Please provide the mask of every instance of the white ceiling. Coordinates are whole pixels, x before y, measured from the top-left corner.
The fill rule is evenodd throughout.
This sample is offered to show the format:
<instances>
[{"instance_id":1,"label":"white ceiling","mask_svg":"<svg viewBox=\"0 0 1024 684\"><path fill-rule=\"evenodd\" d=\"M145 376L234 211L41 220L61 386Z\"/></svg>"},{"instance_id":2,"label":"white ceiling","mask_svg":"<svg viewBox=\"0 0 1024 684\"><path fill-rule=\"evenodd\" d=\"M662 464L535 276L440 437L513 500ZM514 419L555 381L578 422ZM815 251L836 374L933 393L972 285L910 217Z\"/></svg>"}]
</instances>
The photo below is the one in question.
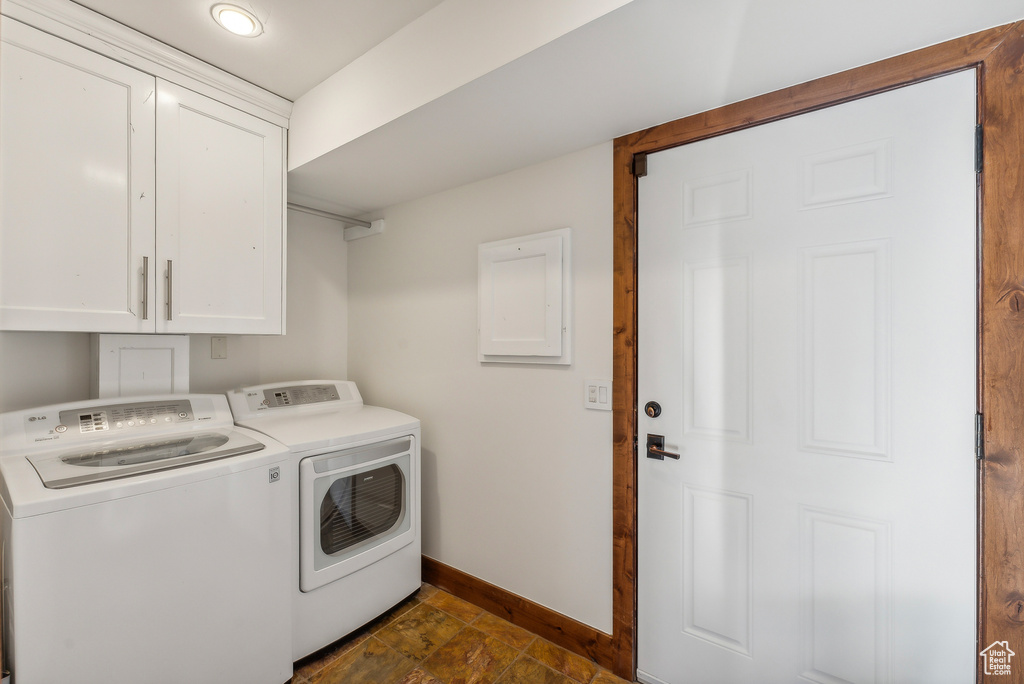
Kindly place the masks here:
<instances>
[{"instance_id":1,"label":"white ceiling","mask_svg":"<svg viewBox=\"0 0 1024 684\"><path fill-rule=\"evenodd\" d=\"M634 0L628 4L428 104L288 173L290 192L307 203L329 199L338 211L368 212L501 173L613 139L624 134L1024 17L1024 0L979 0L969 3L936 3L932 0Z\"/></svg>"},{"instance_id":2,"label":"white ceiling","mask_svg":"<svg viewBox=\"0 0 1024 684\"><path fill-rule=\"evenodd\" d=\"M235 4L251 10L264 24L264 34L256 38L237 37L223 30L211 18L211 8L217 0L75 0L77 3L290 100L294 100L438 4L443 0L232 0Z\"/></svg>"},{"instance_id":3,"label":"white ceiling","mask_svg":"<svg viewBox=\"0 0 1024 684\"><path fill-rule=\"evenodd\" d=\"M1024 18L1024 0L980 0L938 3L930 0L636 0L289 172L289 196L308 205L349 214L374 213L385 207L501 173L599 143L639 129L1008 22ZM218 29L208 17L212 0L80 0L80 3L276 93L294 99L441 1L435 0L252 0L259 17L269 13L266 39L237 39ZM316 9L329 12L327 20L313 16Z\"/></svg>"}]
</instances>

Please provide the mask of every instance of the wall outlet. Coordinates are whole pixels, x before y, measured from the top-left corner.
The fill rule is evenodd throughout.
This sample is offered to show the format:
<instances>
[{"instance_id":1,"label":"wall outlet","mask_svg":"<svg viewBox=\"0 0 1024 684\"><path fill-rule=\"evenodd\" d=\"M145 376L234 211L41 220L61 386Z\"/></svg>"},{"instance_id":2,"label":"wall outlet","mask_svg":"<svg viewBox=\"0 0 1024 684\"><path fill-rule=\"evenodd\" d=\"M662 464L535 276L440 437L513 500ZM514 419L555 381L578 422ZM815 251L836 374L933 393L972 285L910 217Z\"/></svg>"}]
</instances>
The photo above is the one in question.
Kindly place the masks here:
<instances>
[{"instance_id":1,"label":"wall outlet","mask_svg":"<svg viewBox=\"0 0 1024 684\"><path fill-rule=\"evenodd\" d=\"M608 411L612 410L612 384L611 380L589 379L585 380L584 397L584 407L589 409L602 410Z\"/></svg>"}]
</instances>

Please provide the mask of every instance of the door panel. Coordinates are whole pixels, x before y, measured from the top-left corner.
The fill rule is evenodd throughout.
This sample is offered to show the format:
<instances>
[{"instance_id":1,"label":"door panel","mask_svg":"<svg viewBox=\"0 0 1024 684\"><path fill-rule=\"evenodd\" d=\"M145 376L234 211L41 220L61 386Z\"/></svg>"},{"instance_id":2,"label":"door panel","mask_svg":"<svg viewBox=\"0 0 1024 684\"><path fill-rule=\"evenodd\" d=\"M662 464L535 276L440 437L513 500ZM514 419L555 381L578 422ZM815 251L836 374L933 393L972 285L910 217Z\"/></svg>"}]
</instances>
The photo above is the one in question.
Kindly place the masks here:
<instances>
[{"instance_id":1,"label":"door panel","mask_svg":"<svg viewBox=\"0 0 1024 684\"><path fill-rule=\"evenodd\" d=\"M158 299L169 310L167 319L160 322L158 332L274 334L283 333L284 234L283 225L283 133L280 127L176 85L159 80L157 114L158 189L160 196L157 213Z\"/></svg>"},{"instance_id":2,"label":"door panel","mask_svg":"<svg viewBox=\"0 0 1024 684\"><path fill-rule=\"evenodd\" d=\"M641 445L649 433L665 435L665 450L681 454L680 460L638 459L638 676L653 682L971 682L975 665L975 466L973 447L976 377L975 73L967 72L651 155L639 192L638 402L658 401L664 410L656 419L638 411Z\"/></svg>"},{"instance_id":3,"label":"door panel","mask_svg":"<svg viewBox=\"0 0 1024 684\"><path fill-rule=\"evenodd\" d=\"M153 275L143 268L143 258L152 256L154 248L154 81L153 77L5 17L3 23L0 130L2 154L3 204L0 216L0 328L7 330L46 330L130 332L152 332L154 312L144 310L143 298L152 291Z\"/></svg>"}]
</instances>

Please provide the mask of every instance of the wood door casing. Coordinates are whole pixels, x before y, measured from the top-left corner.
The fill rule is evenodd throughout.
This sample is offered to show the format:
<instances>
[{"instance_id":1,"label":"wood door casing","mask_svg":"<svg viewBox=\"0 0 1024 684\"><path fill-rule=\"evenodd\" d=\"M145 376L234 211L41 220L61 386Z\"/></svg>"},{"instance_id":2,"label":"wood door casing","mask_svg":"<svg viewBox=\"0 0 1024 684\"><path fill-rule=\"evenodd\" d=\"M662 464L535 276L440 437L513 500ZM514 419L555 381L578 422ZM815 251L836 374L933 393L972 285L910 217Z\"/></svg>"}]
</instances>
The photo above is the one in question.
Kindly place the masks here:
<instances>
[{"instance_id":1,"label":"wood door casing","mask_svg":"<svg viewBox=\"0 0 1024 684\"><path fill-rule=\"evenodd\" d=\"M979 284L979 410L984 414L984 457L979 478L979 649L996 640L1008 640L1017 653L1024 645L1024 531L1020 524L1024 514L1024 347L1018 343L1024 329L1024 177L1018 170L1024 149L1024 21L981 32L618 138L614 150L614 176L613 613L612 658L618 675L631 678L635 668L636 602L636 247L637 188L633 159L645 154L867 96L963 69L977 69L979 88L979 118L984 130L983 165L979 180L979 220L982 233ZM1010 681L1024 682L1024 667L1015 667ZM979 660L978 680L984 679Z\"/></svg>"}]
</instances>

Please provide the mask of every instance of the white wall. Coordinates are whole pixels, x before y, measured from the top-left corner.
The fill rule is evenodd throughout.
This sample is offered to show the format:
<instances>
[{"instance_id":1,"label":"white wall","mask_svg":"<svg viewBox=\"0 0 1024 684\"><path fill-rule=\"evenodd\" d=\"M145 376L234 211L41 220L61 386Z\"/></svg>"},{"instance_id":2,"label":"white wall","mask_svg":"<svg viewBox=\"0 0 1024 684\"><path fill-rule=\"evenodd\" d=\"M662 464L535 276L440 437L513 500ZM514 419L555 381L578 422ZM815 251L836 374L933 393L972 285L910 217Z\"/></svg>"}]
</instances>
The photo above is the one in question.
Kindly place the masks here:
<instances>
[{"instance_id":1,"label":"white wall","mask_svg":"<svg viewBox=\"0 0 1024 684\"><path fill-rule=\"evenodd\" d=\"M302 379L347 379L347 248L341 223L300 212L288 211L287 314L285 336L228 336L228 359L210 360L210 335L191 335L190 384L192 392L223 392L239 386Z\"/></svg>"},{"instance_id":2,"label":"white wall","mask_svg":"<svg viewBox=\"0 0 1024 684\"><path fill-rule=\"evenodd\" d=\"M367 403L389 406L421 418L423 426L423 548L426 555L609 633L611 629L611 491L612 413L583 409L584 379L612 377L612 144L608 143L535 166L385 210L385 233L349 243L349 368ZM568 226L573 229L574 346L572 367L480 364L477 360L477 244Z\"/></svg>"},{"instance_id":3,"label":"white wall","mask_svg":"<svg viewBox=\"0 0 1024 684\"><path fill-rule=\"evenodd\" d=\"M88 398L90 390L90 336L83 333L70 333L0 332L0 412Z\"/></svg>"},{"instance_id":4,"label":"white wall","mask_svg":"<svg viewBox=\"0 0 1024 684\"><path fill-rule=\"evenodd\" d=\"M288 255L287 332L286 336L228 336L228 359L210 359L210 335L190 335L190 391L221 393L238 386L284 380L321 378L340 379L347 378L347 252L340 223L292 211L288 215ZM0 412L89 398L91 361L89 333L28 332L0 332Z\"/></svg>"}]
</instances>

